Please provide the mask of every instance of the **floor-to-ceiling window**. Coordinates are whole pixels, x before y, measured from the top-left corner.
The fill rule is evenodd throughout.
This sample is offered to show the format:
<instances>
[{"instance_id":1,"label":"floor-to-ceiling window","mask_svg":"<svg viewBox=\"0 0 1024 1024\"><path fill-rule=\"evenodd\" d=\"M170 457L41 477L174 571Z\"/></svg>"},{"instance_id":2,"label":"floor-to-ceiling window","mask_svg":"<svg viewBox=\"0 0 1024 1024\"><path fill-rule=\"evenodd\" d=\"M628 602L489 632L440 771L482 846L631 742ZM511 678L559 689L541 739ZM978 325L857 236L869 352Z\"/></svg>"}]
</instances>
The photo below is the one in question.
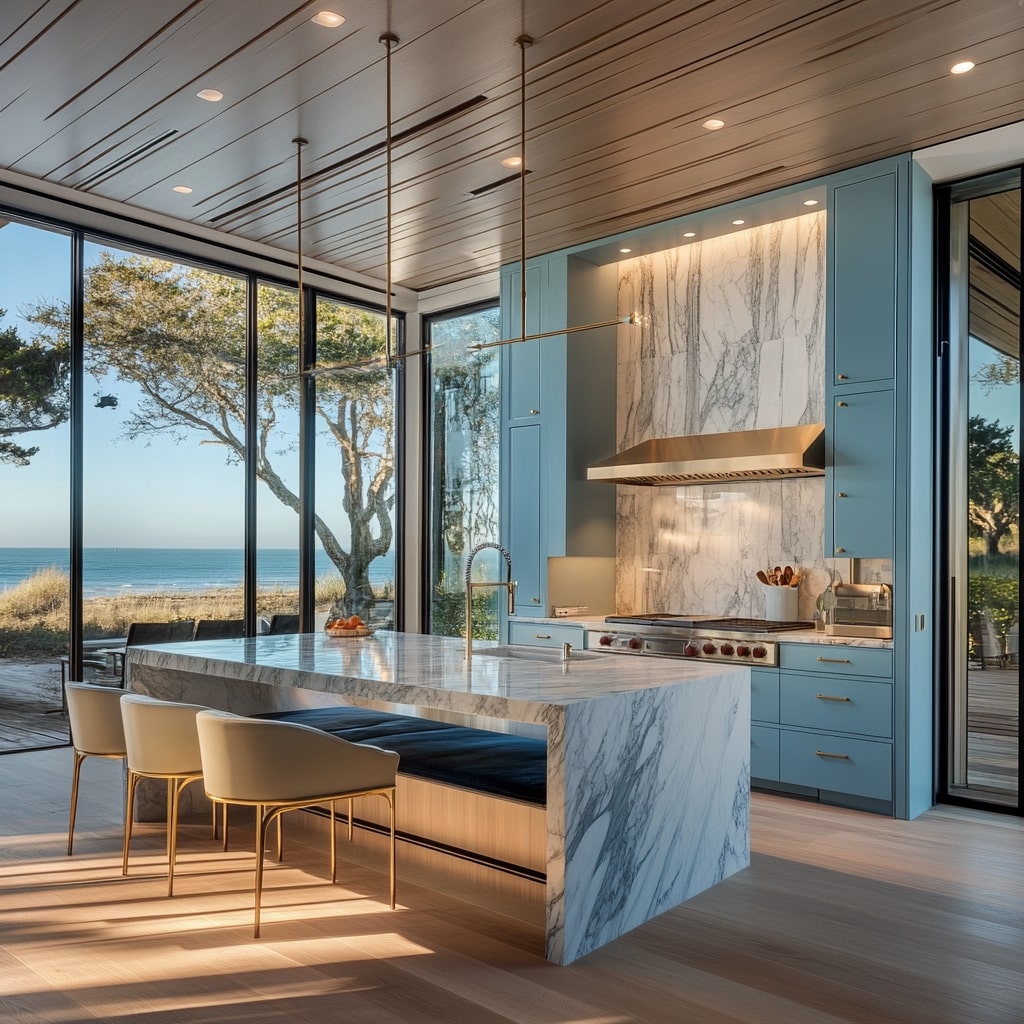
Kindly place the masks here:
<instances>
[{"instance_id":1,"label":"floor-to-ceiling window","mask_svg":"<svg viewBox=\"0 0 1024 1024\"><path fill-rule=\"evenodd\" d=\"M426 325L430 353L429 394L425 412L428 418L429 456L427 499L429 503L428 539L429 631L444 635L463 635L465 628L465 594L464 571L466 557L477 544L499 540L499 348L473 350L470 346L498 341L500 334L500 312L497 305L430 317ZM474 635L494 639L498 636L495 591L479 591L479 610L474 611Z\"/></svg>"},{"instance_id":2,"label":"floor-to-ceiling window","mask_svg":"<svg viewBox=\"0 0 1024 1024\"><path fill-rule=\"evenodd\" d=\"M70 353L67 337L51 337L37 321L39 305L69 302L71 240L68 233L0 217L0 749L43 746L66 741L66 724L58 713L61 707L61 657L66 656L69 632L70 440Z\"/></svg>"},{"instance_id":3,"label":"floor-to-ceiling window","mask_svg":"<svg viewBox=\"0 0 1024 1024\"><path fill-rule=\"evenodd\" d=\"M382 314L318 296L315 328L317 372L314 403L316 439L315 455L317 610L333 617L358 615L370 626L394 625L396 588L395 371L385 363L385 318Z\"/></svg>"},{"instance_id":4,"label":"floor-to-ceiling window","mask_svg":"<svg viewBox=\"0 0 1024 1024\"><path fill-rule=\"evenodd\" d=\"M1021 196L1019 171L959 185L948 191L951 247L949 280L950 346L945 385L948 432L948 530L950 650L945 696L944 791L949 796L1018 810L1021 773L1019 711L1021 688L1019 648L1020 577L1019 520L1021 432Z\"/></svg>"},{"instance_id":5,"label":"floor-to-ceiling window","mask_svg":"<svg viewBox=\"0 0 1024 1024\"><path fill-rule=\"evenodd\" d=\"M250 632L261 631L276 613L292 617L281 631L295 630L298 609L357 611L378 627L395 625L399 528L395 451L398 373L386 362L383 314L304 287L309 323L300 332L298 290L246 271L83 232L68 225L24 222L9 212L0 217L0 407L0 718L14 720L1 698L8 675L37 715L53 711L55 742L67 742L61 704L61 676L120 684L125 640L131 622L230 620ZM309 358L341 367L336 373L309 367ZM402 317L396 312L391 336L401 342ZM312 574L302 559L315 554Z\"/></svg>"}]
</instances>

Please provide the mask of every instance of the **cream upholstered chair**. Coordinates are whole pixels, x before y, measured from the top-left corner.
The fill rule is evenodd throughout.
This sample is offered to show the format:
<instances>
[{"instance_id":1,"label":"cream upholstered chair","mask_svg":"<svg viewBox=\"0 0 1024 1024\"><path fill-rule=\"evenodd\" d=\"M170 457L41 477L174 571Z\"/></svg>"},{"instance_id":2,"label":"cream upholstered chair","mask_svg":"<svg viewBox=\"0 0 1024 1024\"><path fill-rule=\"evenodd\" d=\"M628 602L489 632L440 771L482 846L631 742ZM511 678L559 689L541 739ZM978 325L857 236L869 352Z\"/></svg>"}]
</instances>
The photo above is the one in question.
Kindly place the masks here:
<instances>
[{"instance_id":1,"label":"cream upholstered chair","mask_svg":"<svg viewBox=\"0 0 1024 1024\"><path fill-rule=\"evenodd\" d=\"M73 838L76 815L81 766L86 757L125 759L126 747L120 707L121 689L78 682L67 682L66 687L66 698L74 757L68 833L67 856L72 854Z\"/></svg>"},{"instance_id":2,"label":"cream upholstered chair","mask_svg":"<svg viewBox=\"0 0 1024 1024\"><path fill-rule=\"evenodd\" d=\"M214 802L249 805L256 808L256 861L254 915L254 938L259 938L264 851L269 824L286 811L330 803L333 823L330 830L331 882L336 880L337 858L334 813L336 800L375 794L386 798L390 810L389 895L391 909L395 904L395 779L400 755L365 744L356 744L301 724L247 718L209 709L196 715L202 757L204 786L208 797Z\"/></svg>"},{"instance_id":3,"label":"cream upholstered chair","mask_svg":"<svg viewBox=\"0 0 1024 1024\"><path fill-rule=\"evenodd\" d=\"M202 763L196 727L196 713L203 710L203 706L164 701L140 694L122 693L120 700L127 754L128 782L123 851L122 873L127 875L134 804L137 783L143 778L167 780L167 824L168 896L172 895L177 844L178 811L181 793L187 786L203 777ZM216 832L216 814L214 814L214 832Z\"/></svg>"}]
</instances>

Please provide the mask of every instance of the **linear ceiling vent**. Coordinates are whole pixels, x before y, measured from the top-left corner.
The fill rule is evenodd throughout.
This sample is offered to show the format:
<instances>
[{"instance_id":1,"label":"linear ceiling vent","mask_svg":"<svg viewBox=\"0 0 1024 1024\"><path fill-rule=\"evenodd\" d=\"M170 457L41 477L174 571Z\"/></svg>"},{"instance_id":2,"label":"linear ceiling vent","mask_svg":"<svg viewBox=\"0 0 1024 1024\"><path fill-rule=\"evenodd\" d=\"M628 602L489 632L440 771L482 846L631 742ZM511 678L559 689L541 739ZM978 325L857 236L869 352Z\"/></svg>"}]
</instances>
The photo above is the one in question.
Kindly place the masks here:
<instances>
[{"instance_id":1,"label":"linear ceiling vent","mask_svg":"<svg viewBox=\"0 0 1024 1024\"><path fill-rule=\"evenodd\" d=\"M651 439L587 469L587 479L614 483L652 486L726 483L740 481L822 476L825 468L824 426L820 424Z\"/></svg>"},{"instance_id":2,"label":"linear ceiling vent","mask_svg":"<svg viewBox=\"0 0 1024 1024\"><path fill-rule=\"evenodd\" d=\"M466 195L470 197L478 197L505 185L515 181L519 181L522 176L520 171L515 173L471 190ZM532 172L528 169L524 173L528 175Z\"/></svg>"},{"instance_id":3,"label":"linear ceiling vent","mask_svg":"<svg viewBox=\"0 0 1024 1024\"><path fill-rule=\"evenodd\" d=\"M170 129L111 162L84 178L75 183L75 187L85 188L118 171L148 154L154 149L178 134L177 129Z\"/></svg>"}]
</instances>

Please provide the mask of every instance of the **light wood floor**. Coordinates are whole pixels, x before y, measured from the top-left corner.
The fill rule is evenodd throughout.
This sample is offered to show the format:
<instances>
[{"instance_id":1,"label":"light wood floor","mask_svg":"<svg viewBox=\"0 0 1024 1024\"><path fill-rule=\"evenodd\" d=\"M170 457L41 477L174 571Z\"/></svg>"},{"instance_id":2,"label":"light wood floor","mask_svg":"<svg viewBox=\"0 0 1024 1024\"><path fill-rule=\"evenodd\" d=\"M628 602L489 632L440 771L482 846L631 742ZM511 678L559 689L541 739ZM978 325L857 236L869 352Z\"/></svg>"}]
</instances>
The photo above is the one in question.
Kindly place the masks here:
<instances>
[{"instance_id":1,"label":"light wood floor","mask_svg":"<svg viewBox=\"0 0 1024 1024\"><path fill-rule=\"evenodd\" d=\"M387 909L383 865L344 844L339 885L325 882L326 851L290 828L285 863L268 868L263 939L251 940L251 857L247 831L237 830L227 855L209 839L207 823L185 827L174 899L166 899L160 828L140 825L129 878L119 876L119 766L97 760L87 761L74 858L64 856L71 751L60 749L0 756L0 1020L7 1024L53 1024L77 1021L198 1022L297 1022L495 1024L625 1024L635 1022L714 1024L1020 1024L1024 1017L1024 820L956 808L936 809L910 823L755 793L752 816L752 866L721 885L566 968L543 961L541 927L416 885L399 861L399 910Z\"/></svg>"}]
</instances>

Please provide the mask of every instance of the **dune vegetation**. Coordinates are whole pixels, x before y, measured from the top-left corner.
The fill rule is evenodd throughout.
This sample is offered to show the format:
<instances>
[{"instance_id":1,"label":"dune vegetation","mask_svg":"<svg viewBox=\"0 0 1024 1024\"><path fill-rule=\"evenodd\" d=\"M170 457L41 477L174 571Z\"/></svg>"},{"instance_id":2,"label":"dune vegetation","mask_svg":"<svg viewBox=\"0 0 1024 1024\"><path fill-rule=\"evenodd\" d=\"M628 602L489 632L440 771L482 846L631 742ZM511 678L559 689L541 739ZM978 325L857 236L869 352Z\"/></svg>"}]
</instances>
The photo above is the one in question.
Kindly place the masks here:
<instances>
[{"instance_id":1,"label":"dune vegetation","mask_svg":"<svg viewBox=\"0 0 1024 1024\"><path fill-rule=\"evenodd\" d=\"M0 656L29 659L57 657L67 651L70 587L68 575L55 567L42 568L14 587L0 592ZM129 594L85 599L83 603L83 635L85 639L125 637L130 622L238 618L243 615L243 595L241 586L195 591ZM298 606L298 590L266 589L257 592L257 614L266 617L279 612L293 612ZM316 589L316 607L325 611L344 597L344 585L340 578L325 578L318 581Z\"/></svg>"}]
</instances>

